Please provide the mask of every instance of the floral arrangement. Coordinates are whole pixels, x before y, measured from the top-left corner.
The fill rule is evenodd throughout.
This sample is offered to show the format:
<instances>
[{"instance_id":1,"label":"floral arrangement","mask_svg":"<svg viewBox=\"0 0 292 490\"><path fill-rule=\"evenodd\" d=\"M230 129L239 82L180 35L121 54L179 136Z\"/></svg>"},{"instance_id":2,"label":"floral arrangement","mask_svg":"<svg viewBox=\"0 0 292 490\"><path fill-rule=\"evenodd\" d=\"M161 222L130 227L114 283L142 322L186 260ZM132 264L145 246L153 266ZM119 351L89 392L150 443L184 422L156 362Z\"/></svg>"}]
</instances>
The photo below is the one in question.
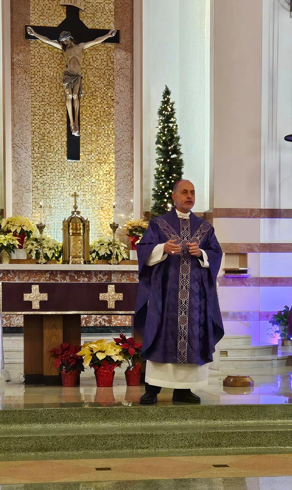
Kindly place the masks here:
<instances>
[{"instance_id":1,"label":"floral arrangement","mask_svg":"<svg viewBox=\"0 0 292 490\"><path fill-rule=\"evenodd\" d=\"M14 234L15 235L24 235L28 238L35 232L36 228L34 224L27 217L23 216L14 216L16 217L11 217L2 219L1 224L1 229L5 232L10 232Z\"/></svg>"},{"instance_id":2,"label":"floral arrangement","mask_svg":"<svg viewBox=\"0 0 292 490\"><path fill-rule=\"evenodd\" d=\"M90 251L91 261L93 262L96 260L103 260L110 261L114 254L114 258L119 262L122 260L128 260L128 250L126 244L122 242L118 239L115 239L115 243L113 246L113 239L109 237L104 238L100 238L94 241L90 246Z\"/></svg>"},{"instance_id":3,"label":"floral arrangement","mask_svg":"<svg viewBox=\"0 0 292 490\"><path fill-rule=\"evenodd\" d=\"M80 345L79 347L71 345L68 343L62 343L59 348L55 348L51 350L52 354L56 359L54 365L54 367L60 371L68 373L74 371L72 370L77 370L79 373L84 370L83 361L82 357L77 354L80 349Z\"/></svg>"},{"instance_id":4,"label":"floral arrangement","mask_svg":"<svg viewBox=\"0 0 292 490\"><path fill-rule=\"evenodd\" d=\"M0 253L4 251L8 253L10 256L18 247L18 239L12 233L8 233L6 234L0 234Z\"/></svg>"},{"instance_id":5,"label":"floral arrangement","mask_svg":"<svg viewBox=\"0 0 292 490\"><path fill-rule=\"evenodd\" d=\"M59 261L62 256L62 244L57 241L50 236L46 234L43 238L43 254L46 261L54 260ZM26 241L24 247L28 255L33 259L40 259L40 236L36 233L32 236Z\"/></svg>"},{"instance_id":6,"label":"floral arrangement","mask_svg":"<svg viewBox=\"0 0 292 490\"><path fill-rule=\"evenodd\" d=\"M290 309L286 304L283 309L274 314L269 322L273 326L268 329L269 333L270 331L269 335L271 338L275 338L277 334L278 336L279 334L280 339L288 339L289 337L289 324L288 320L291 309Z\"/></svg>"},{"instance_id":7,"label":"floral arrangement","mask_svg":"<svg viewBox=\"0 0 292 490\"><path fill-rule=\"evenodd\" d=\"M96 366L109 365L114 369L118 366L120 366L124 359L122 352L122 348L114 342L110 342L103 339L97 341L85 343L77 354L83 358L85 367L92 366L92 367Z\"/></svg>"},{"instance_id":8,"label":"floral arrangement","mask_svg":"<svg viewBox=\"0 0 292 490\"><path fill-rule=\"evenodd\" d=\"M130 219L132 220L127 221L124 226L125 226L126 232L129 237L137 237L141 238L145 233L148 227L149 223L146 221L142 219L137 219L139 220Z\"/></svg>"},{"instance_id":9,"label":"floral arrangement","mask_svg":"<svg viewBox=\"0 0 292 490\"><path fill-rule=\"evenodd\" d=\"M122 334L121 333L119 338L114 338L115 343L121 347L122 351L123 358L128 362L128 367L130 368L136 365L137 364L142 362L141 352L142 350L142 345L141 343L137 343L135 339L132 337L127 338Z\"/></svg>"}]
</instances>

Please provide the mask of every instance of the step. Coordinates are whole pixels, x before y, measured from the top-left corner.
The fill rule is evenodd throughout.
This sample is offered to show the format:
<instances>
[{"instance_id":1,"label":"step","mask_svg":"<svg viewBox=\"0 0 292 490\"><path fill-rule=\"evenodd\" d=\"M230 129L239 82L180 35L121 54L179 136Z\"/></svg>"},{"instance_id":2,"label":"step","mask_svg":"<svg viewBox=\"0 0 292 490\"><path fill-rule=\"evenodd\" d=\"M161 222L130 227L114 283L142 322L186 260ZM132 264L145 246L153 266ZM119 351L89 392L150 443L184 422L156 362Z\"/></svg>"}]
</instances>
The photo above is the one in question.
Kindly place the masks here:
<instances>
[{"instance_id":1,"label":"step","mask_svg":"<svg viewBox=\"0 0 292 490\"><path fill-rule=\"evenodd\" d=\"M271 356L260 356L255 358L247 357L237 358L239 357L220 357L220 368L222 373L230 372L230 370L247 370L261 368L271 368L284 367L290 365L292 358L291 356L283 356L279 357Z\"/></svg>"},{"instance_id":2,"label":"step","mask_svg":"<svg viewBox=\"0 0 292 490\"><path fill-rule=\"evenodd\" d=\"M91 457L96 458L122 456L160 454L225 454L229 451L236 453L273 452L292 452L292 414L289 406L285 405L272 406L268 405L215 406L163 405L152 407L138 406L116 406L109 408L86 404L64 408L14 409L0 411L0 460L8 460L28 458L51 459L64 457L66 450L66 459L70 458Z\"/></svg>"},{"instance_id":3,"label":"step","mask_svg":"<svg viewBox=\"0 0 292 490\"><path fill-rule=\"evenodd\" d=\"M23 349L21 348L9 348L4 350L4 359L5 363L8 362L13 361L17 362L18 361L19 363L23 362Z\"/></svg>"},{"instance_id":4,"label":"step","mask_svg":"<svg viewBox=\"0 0 292 490\"><path fill-rule=\"evenodd\" d=\"M226 357L238 358L249 357L253 358L256 357L269 356L274 355L276 358L278 355L278 345L268 344L270 345L256 346L241 346L222 348L220 345L220 354L221 358Z\"/></svg>"},{"instance_id":5,"label":"step","mask_svg":"<svg viewBox=\"0 0 292 490\"><path fill-rule=\"evenodd\" d=\"M224 336L222 340L220 342L220 348L223 348L231 346L235 346L240 345L240 346L245 345L251 345L252 340L252 336L246 335L242 335L244 336Z\"/></svg>"}]
</instances>

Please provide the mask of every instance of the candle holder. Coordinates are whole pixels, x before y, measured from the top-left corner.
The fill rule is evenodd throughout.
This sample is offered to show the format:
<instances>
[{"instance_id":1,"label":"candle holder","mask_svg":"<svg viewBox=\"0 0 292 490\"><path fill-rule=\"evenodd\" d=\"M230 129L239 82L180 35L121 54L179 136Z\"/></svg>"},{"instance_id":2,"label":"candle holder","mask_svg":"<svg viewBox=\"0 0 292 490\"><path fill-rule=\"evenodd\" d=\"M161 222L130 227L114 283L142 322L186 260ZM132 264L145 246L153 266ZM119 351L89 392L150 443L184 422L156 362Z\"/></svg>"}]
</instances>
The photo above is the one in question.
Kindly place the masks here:
<instances>
[{"instance_id":1,"label":"candle holder","mask_svg":"<svg viewBox=\"0 0 292 490\"><path fill-rule=\"evenodd\" d=\"M116 244L115 239L116 232L120 225L114 222L112 223L110 223L110 229L111 227L113 233L112 250L112 258L110 262L111 265L117 265L118 263L118 262L115 256L116 249L115 244Z\"/></svg>"},{"instance_id":2,"label":"candle holder","mask_svg":"<svg viewBox=\"0 0 292 490\"><path fill-rule=\"evenodd\" d=\"M36 262L39 264L46 264L46 261L43 254L43 233L46 226L46 225L42 223L39 223L36 225L39 231L40 235L40 257L38 261Z\"/></svg>"}]
</instances>

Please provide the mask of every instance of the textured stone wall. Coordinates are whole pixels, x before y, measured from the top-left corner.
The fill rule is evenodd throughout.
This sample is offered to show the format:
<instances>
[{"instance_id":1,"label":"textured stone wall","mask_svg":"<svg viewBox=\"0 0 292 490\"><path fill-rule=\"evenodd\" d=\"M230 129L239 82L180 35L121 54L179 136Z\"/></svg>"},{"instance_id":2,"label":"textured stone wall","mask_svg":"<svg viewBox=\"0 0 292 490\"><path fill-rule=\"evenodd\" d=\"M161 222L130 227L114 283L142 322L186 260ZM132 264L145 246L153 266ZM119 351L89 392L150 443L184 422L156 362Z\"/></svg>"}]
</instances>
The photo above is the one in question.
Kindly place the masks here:
<instances>
[{"instance_id":1,"label":"textured stone wall","mask_svg":"<svg viewBox=\"0 0 292 490\"><path fill-rule=\"evenodd\" d=\"M117 28L121 30L121 45L100 45L85 51L82 67L84 96L81 101L81 162L66 161L66 109L61 80L65 66L62 52L37 41L24 40L24 24L57 26L63 19L66 11L57 0L49 2L42 0L12 0L12 75L13 121L13 214L25 214L39 221L39 202L43 200L45 220L48 232L60 241L62 220L71 213L73 201L71 195L76 189L79 194L79 207L83 215L91 220L91 239L110 232L108 225L113 217L113 201L117 202L117 213L127 218L132 211L133 183L133 139L132 22L132 0L86 0L84 12L79 13L82 20L89 28Z\"/></svg>"}]
</instances>

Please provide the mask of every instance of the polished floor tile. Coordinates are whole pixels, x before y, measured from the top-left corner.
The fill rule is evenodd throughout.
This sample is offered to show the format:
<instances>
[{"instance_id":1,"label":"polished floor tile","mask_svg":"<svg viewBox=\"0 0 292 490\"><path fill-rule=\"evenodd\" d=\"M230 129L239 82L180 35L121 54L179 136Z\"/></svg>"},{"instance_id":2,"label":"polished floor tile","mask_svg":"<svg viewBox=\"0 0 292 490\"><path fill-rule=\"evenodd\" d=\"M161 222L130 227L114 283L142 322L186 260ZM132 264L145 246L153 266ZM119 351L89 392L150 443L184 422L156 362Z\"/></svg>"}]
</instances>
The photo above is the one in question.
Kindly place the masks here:
<instances>
[{"instance_id":1,"label":"polished floor tile","mask_svg":"<svg viewBox=\"0 0 292 490\"><path fill-rule=\"evenodd\" d=\"M129 405L138 404L144 387L126 387L124 373L117 371L113 388L97 389L93 375L81 378L81 385L76 388L33 386L25 386L21 381L13 381L5 384L4 379L0 379L0 409L8 409L61 406L83 406L91 403L105 406L118 405ZM292 367L288 367L281 374L256 374L252 376L255 386L251 388L227 388L223 386L224 375L210 376L208 386L198 392L203 404L208 405L262 404L283 404L292 403ZM159 403L167 404L171 403L172 391L164 388L158 398Z\"/></svg>"},{"instance_id":2,"label":"polished floor tile","mask_svg":"<svg viewBox=\"0 0 292 490\"><path fill-rule=\"evenodd\" d=\"M83 482L124 481L136 481L165 480L170 481L175 480L217 478L251 478L292 476L292 454L278 454L274 455L205 456L171 457L155 457L96 459L78 460L28 461L0 462L0 490L2 484L22 484Z\"/></svg>"}]
</instances>

